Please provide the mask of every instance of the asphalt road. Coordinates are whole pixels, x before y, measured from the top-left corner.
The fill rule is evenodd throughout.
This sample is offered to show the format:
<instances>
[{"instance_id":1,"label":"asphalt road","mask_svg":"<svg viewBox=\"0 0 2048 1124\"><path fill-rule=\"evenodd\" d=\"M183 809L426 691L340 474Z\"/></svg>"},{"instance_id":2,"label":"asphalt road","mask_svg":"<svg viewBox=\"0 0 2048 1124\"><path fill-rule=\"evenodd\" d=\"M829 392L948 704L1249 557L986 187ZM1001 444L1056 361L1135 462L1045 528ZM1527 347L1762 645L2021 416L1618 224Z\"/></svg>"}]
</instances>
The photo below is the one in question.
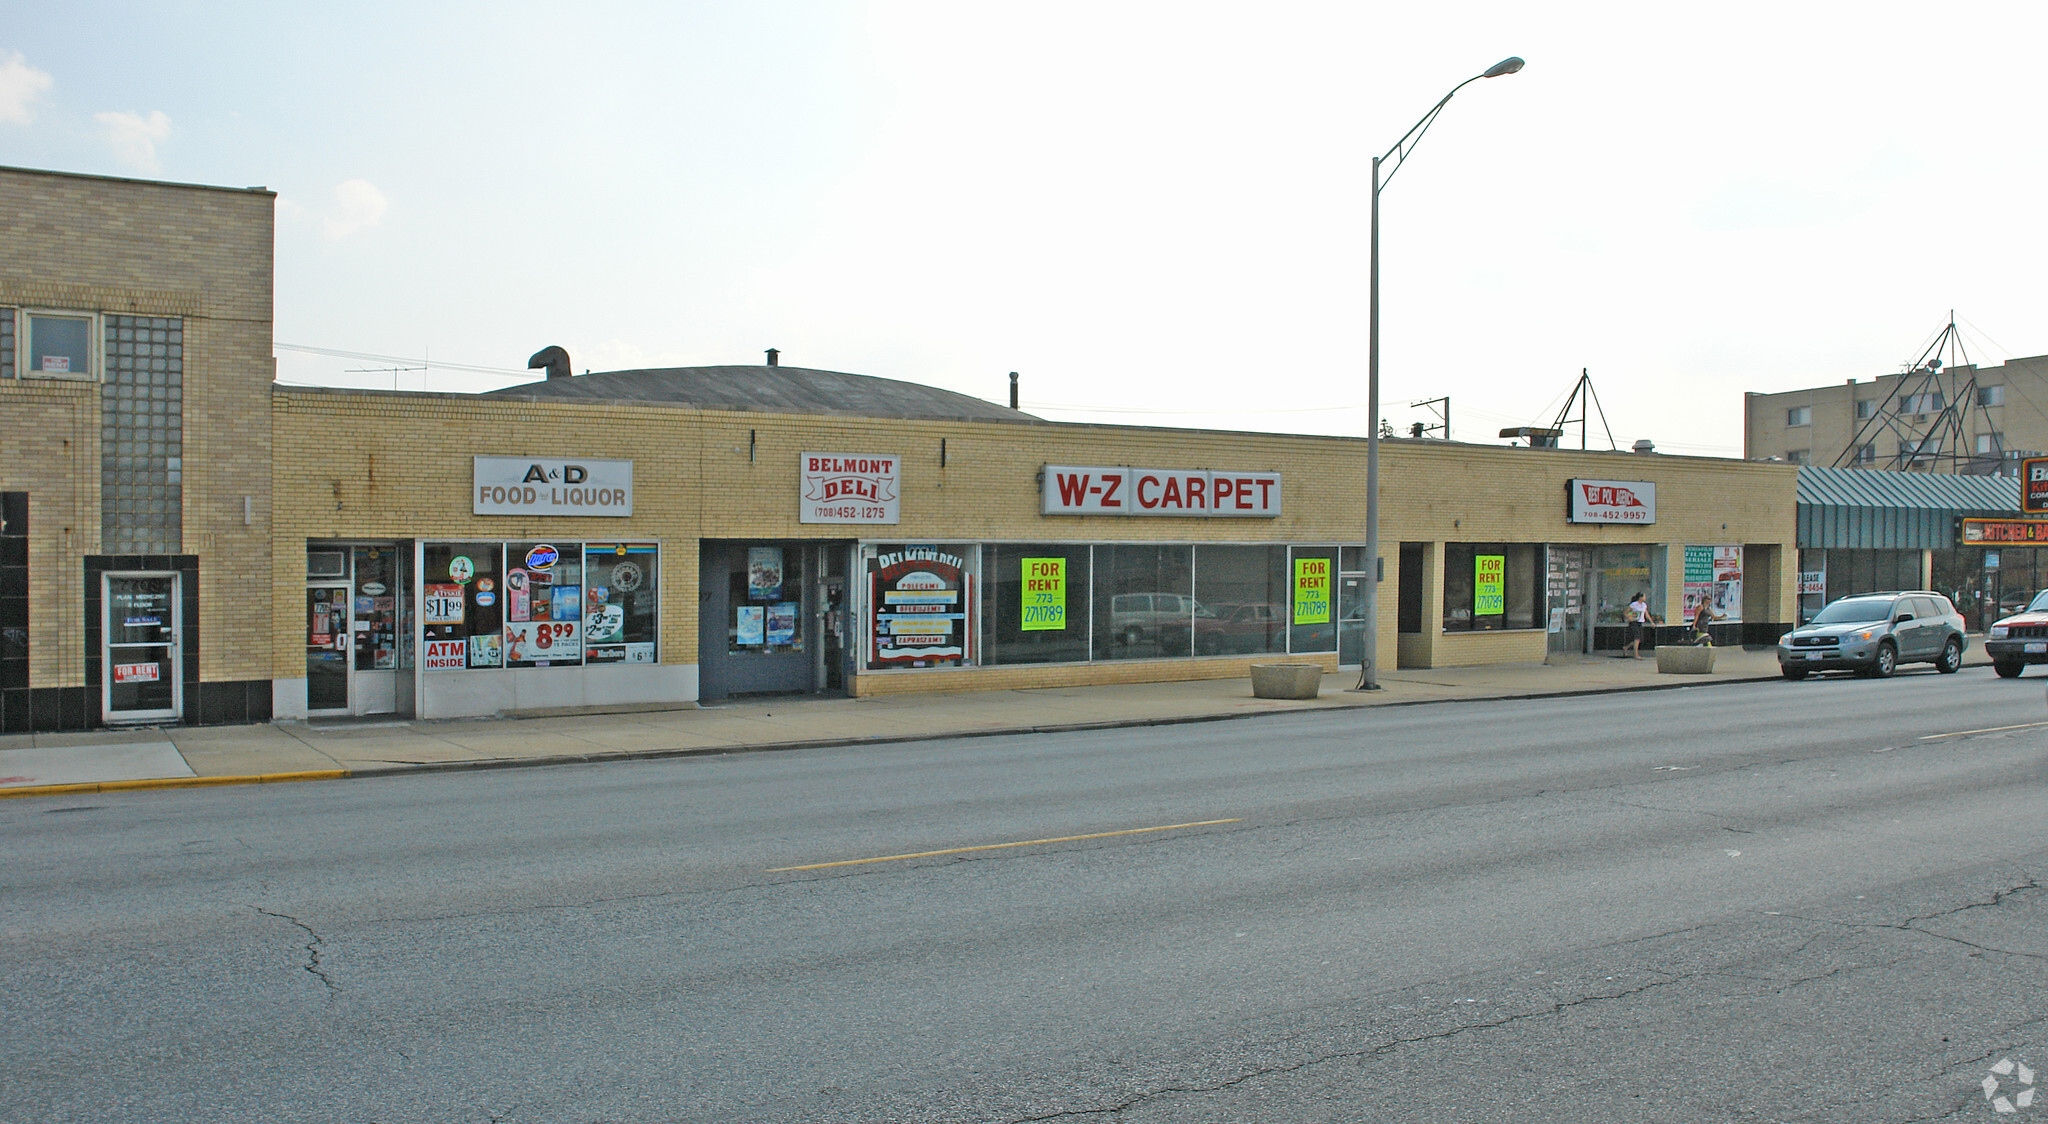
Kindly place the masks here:
<instances>
[{"instance_id":1,"label":"asphalt road","mask_svg":"<svg viewBox=\"0 0 2048 1124\"><path fill-rule=\"evenodd\" d=\"M2019 1067L2048 1072L2048 711L2039 677L2004 682L1978 667L1957 675L1730 685L1578 698L1300 714L1196 725L251 788L199 789L0 802L0 1119L12 1121L1504 1121L2048 1120L2048 1099L2001 1114L1987 1095L2020 1098Z\"/></svg>"}]
</instances>

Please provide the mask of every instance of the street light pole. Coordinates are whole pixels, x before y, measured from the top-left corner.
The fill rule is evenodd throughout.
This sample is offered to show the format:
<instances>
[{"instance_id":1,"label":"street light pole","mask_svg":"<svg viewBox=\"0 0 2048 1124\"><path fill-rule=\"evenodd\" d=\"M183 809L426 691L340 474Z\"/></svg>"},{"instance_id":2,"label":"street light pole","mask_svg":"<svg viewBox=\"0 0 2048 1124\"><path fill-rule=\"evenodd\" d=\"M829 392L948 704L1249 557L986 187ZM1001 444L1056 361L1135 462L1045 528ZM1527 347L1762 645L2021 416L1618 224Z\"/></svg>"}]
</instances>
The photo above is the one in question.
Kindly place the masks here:
<instances>
[{"instance_id":1,"label":"street light pole","mask_svg":"<svg viewBox=\"0 0 2048 1124\"><path fill-rule=\"evenodd\" d=\"M1520 57L1511 57L1454 87L1385 154L1372 159L1369 291L1367 489L1362 653L1360 679L1356 690L1379 690L1377 661L1378 643L1378 589L1382 570L1379 557L1379 492L1378 469L1380 434L1379 309L1379 246L1380 240L1379 197L1385 184L1380 173L1384 162L1394 162L1386 177L1389 181L1447 103L1461 88L1475 80L1516 73L1526 64Z\"/></svg>"}]
</instances>

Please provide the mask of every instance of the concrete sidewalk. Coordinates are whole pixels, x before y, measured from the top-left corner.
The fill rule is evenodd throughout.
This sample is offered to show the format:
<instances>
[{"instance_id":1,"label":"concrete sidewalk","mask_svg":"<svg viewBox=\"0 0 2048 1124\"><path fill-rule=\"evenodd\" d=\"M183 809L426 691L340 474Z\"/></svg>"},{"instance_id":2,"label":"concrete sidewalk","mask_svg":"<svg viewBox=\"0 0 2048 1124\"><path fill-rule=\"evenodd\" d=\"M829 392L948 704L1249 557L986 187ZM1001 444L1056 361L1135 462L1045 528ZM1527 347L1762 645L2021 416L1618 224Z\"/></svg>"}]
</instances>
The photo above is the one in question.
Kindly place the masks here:
<instances>
[{"instance_id":1,"label":"concrete sidewalk","mask_svg":"<svg viewBox=\"0 0 2048 1124\"><path fill-rule=\"evenodd\" d=\"M141 788L327 779L429 769L497 767L620 758L835 745L998 733L1102 728L1209 720L1284 712L1669 688L1778 677L1775 649L1718 648L1714 673L1704 675L1659 674L1654 658L1564 657L1548 662L1383 673L1379 692L1356 692L1356 672L1327 673L1318 699L1302 701L1256 699L1246 678L1143 684L845 698L790 696L660 710L550 717L421 721L386 718L0 736L0 798Z\"/></svg>"}]
</instances>

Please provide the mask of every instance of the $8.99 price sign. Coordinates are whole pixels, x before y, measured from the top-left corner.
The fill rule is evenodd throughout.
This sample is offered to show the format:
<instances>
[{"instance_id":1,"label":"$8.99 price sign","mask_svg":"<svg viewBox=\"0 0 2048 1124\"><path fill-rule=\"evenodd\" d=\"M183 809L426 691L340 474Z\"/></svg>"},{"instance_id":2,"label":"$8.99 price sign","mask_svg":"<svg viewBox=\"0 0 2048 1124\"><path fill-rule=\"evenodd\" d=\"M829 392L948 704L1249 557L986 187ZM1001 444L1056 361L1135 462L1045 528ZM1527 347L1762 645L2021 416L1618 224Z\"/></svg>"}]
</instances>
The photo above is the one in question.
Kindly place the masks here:
<instances>
[{"instance_id":1,"label":"$8.99 price sign","mask_svg":"<svg viewBox=\"0 0 2048 1124\"><path fill-rule=\"evenodd\" d=\"M556 661L574 661L581 657L580 622L552 621L510 623L506 627L507 648L505 655L507 662Z\"/></svg>"}]
</instances>

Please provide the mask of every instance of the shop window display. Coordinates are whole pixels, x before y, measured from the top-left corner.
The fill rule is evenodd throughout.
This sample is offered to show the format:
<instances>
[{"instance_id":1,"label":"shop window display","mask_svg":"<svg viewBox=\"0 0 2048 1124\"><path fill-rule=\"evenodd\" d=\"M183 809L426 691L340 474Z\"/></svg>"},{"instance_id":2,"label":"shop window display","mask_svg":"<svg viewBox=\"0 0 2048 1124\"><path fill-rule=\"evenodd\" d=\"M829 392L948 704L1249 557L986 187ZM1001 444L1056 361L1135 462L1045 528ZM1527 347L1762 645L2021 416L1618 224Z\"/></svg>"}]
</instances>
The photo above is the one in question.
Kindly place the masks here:
<instances>
[{"instance_id":1,"label":"shop window display","mask_svg":"<svg viewBox=\"0 0 2048 1124\"><path fill-rule=\"evenodd\" d=\"M584 563L586 576L584 638L585 662L590 665L658 662L659 550L654 543L589 543L584 546Z\"/></svg>"},{"instance_id":2,"label":"shop window display","mask_svg":"<svg viewBox=\"0 0 2048 1124\"><path fill-rule=\"evenodd\" d=\"M425 638L423 666L429 671L493 668L535 668L660 662L657 643L660 558L657 543L590 543L530 540L510 543L429 543L424 547L425 567L420 617Z\"/></svg>"},{"instance_id":3,"label":"shop window display","mask_svg":"<svg viewBox=\"0 0 2048 1124\"><path fill-rule=\"evenodd\" d=\"M952 545L923 546L887 544L868 548L866 563L870 649L867 664L871 669L945 667L961 666L971 661L971 643L968 626L973 617L973 547Z\"/></svg>"},{"instance_id":4,"label":"shop window display","mask_svg":"<svg viewBox=\"0 0 2048 1124\"><path fill-rule=\"evenodd\" d=\"M582 662L583 614L582 551L580 544L560 544L552 542L508 543L506 553L504 624L504 662L509 668L577 665Z\"/></svg>"},{"instance_id":5,"label":"shop window display","mask_svg":"<svg viewBox=\"0 0 2048 1124\"><path fill-rule=\"evenodd\" d=\"M728 591L732 617L727 623L728 654L780 654L804 652L807 633L803 595L806 584L802 553L779 546L748 547L745 571L732 574Z\"/></svg>"},{"instance_id":6,"label":"shop window display","mask_svg":"<svg viewBox=\"0 0 2048 1124\"><path fill-rule=\"evenodd\" d=\"M421 618L425 641L423 666L428 671L501 667L503 660L502 544L494 542L428 544L425 548Z\"/></svg>"}]
</instances>

